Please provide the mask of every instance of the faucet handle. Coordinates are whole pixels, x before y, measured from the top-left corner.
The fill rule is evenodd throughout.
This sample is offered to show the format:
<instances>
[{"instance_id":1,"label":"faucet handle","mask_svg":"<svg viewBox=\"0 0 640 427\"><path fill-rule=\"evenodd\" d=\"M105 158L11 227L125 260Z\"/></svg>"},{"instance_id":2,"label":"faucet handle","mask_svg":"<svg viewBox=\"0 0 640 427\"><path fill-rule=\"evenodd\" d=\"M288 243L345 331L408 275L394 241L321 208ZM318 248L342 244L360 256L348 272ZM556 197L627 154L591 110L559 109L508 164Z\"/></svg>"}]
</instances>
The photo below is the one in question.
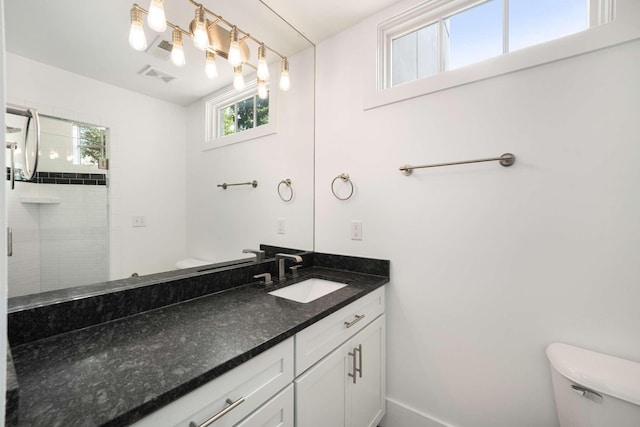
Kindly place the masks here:
<instances>
[{"instance_id":1,"label":"faucet handle","mask_svg":"<svg viewBox=\"0 0 640 427\"><path fill-rule=\"evenodd\" d=\"M253 278L258 279L263 278L265 279L264 284L265 286L273 284L272 277L271 279L271 274L267 272L262 274L254 275Z\"/></svg>"},{"instance_id":2,"label":"faucet handle","mask_svg":"<svg viewBox=\"0 0 640 427\"><path fill-rule=\"evenodd\" d=\"M263 250L244 249L243 248L242 253L251 253L255 255L256 257L256 262L259 262L264 261L266 252Z\"/></svg>"}]
</instances>

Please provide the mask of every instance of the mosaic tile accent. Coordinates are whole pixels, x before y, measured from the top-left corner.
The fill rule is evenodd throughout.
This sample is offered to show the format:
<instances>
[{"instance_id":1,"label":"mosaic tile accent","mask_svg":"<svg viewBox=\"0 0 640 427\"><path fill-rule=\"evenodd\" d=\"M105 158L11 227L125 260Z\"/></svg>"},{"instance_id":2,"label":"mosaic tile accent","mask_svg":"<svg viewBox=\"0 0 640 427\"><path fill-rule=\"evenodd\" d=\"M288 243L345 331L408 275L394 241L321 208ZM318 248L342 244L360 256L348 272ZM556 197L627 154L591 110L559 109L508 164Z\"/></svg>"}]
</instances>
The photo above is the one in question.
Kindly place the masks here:
<instances>
[{"instance_id":1,"label":"mosaic tile accent","mask_svg":"<svg viewBox=\"0 0 640 427\"><path fill-rule=\"evenodd\" d=\"M107 178L106 174L96 173L79 173L57 172L37 172L35 178L31 181L21 180L16 182L23 182L43 184L83 185L107 185ZM6 180L11 180L10 168L8 166L7 168Z\"/></svg>"}]
</instances>

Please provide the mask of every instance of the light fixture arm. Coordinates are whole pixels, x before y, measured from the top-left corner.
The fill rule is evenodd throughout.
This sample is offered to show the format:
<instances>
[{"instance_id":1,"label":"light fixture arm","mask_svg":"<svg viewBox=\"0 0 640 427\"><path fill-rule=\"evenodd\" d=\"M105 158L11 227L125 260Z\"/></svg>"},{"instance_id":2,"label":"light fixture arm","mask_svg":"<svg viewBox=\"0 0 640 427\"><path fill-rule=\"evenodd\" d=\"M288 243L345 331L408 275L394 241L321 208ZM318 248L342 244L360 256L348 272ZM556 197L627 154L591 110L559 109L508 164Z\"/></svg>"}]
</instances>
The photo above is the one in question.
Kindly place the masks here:
<instances>
[{"instance_id":1,"label":"light fixture arm","mask_svg":"<svg viewBox=\"0 0 640 427\"><path fill-rule=\"evenodd\" d=\"M221 16L217 14L205 7L201 4L194 0L187 0L188 2L197 7L202 7L205 13L212 16L216 19L216 23L221 22L230 28L235 26L234 24L228 21ZM239 35L241 40L250 39L259 45L264 43L249 34L248 32L244 31L236 26L236 29ZM265 44L265 48L266 48L281 58L279 59L283 59L286 57L277 51Z\"/></svg>"}]
</instances>

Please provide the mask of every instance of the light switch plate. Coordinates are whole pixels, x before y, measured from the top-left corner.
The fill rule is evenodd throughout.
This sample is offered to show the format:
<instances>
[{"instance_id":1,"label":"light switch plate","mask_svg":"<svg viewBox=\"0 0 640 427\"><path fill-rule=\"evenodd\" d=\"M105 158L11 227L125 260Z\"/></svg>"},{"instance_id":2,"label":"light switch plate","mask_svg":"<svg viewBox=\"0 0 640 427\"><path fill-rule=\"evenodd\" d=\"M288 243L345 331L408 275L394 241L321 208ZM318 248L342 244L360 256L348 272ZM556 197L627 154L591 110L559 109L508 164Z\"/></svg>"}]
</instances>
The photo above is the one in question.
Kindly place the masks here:
<instances>
[{"instance_id":1,"label":"light switch plate","mask_svg":"<svg viewBox=\"0 0 640 427\"><path fill-rule=\"evenodd\" d=\"M146 227L146 217L144 216L133 216L132 219L132 227Z\"/></svg>"},{"instance_id":2,"label":"light switch plate","mask_svg":"<svg viewBox=\"0 0 640 427\"><path fill-rule=\"evenodd\" d=\"M279 218L277 222L277 233L280 234L285 234L286 230L286 222L284 218Z\"/></svg>"},{"instance_id":3,"label":"light switch plate","mask_svg":"<svg viewBox=\"0 0 640 427\"><path fill-rule=\"evenodd\" d=\"M362 221L355 220L351 222L351 240L362 240Z\"/></svg>"}]
</instances>

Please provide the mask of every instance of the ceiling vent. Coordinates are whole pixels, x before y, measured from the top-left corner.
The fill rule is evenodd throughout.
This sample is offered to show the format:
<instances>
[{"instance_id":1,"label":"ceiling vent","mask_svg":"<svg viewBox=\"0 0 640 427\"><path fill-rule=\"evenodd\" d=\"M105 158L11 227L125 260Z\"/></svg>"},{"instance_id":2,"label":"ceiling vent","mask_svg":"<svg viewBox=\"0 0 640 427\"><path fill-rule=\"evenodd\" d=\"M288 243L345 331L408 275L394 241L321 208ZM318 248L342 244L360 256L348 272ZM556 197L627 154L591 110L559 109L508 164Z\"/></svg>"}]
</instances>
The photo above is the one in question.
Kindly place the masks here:
<instances>
[{"instance_id":1,"label":"ceiling vent","mask_svg":"<svg viewBox=\"0 0 640 427\"><path fill-rule=\"evenodd\" d=\"M175 76L170 74L164 71L162 71L150 65L143 69L140 73L141 75L160 79L166 83L168 83L177 78Z\"/></svg>"},{"instance_id":2,"label":"ceiling vent","mask_svg":"<svg viewBox=\"0 0 640 427\"><path fill-rule=\"evenodd\" d=\"M173 44L169 40L165 40L159 35L150 45L146 51L148 54L161 59L169 59Z\"/></svg>"}]
</instances>

